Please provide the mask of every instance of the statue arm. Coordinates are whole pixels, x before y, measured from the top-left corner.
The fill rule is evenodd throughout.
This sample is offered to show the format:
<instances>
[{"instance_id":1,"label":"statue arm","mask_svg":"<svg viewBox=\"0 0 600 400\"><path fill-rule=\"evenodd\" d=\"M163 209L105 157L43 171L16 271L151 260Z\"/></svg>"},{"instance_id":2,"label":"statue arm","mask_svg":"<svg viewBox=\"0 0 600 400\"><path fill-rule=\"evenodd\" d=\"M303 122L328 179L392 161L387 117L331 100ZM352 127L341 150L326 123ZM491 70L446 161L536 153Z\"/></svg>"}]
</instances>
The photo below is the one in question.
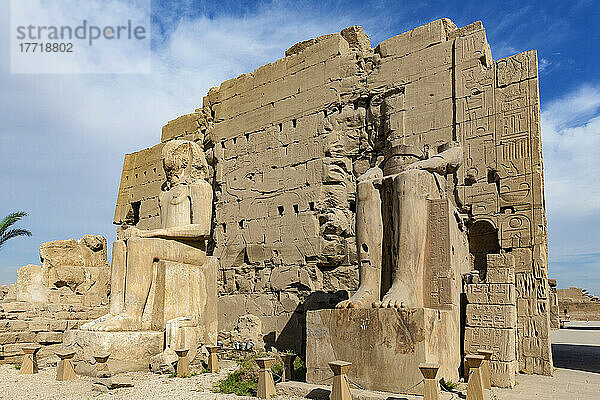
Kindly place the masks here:
<instances>
[{"instance_id":1,"label":"statue arm","mask_svg":"<svg viewBox=\"0 0 600 400\"><path fill-rule=\"evenodd\" d=\"M435 172L444 175L455 172L459 168L463 161L463 153L462 149L459 145L455 144L449 148L435 155L428 159L416 162L410 165L407 169L418 169L425 170L429 172Z\"/></svg>"},{"instance_id":2,"label":"statue arm","mask_svg":"<svg viewBox=\"0 0 600 400\"><path fill-rule=\"evenodd\" d=\"M203 225L197 224L189 224L180 226L144 231L140 231L139 237L146 238L157 238L180 239L203 239L209 236L210 232L210 226L208 230Z\"/></svg>"}]
</instances>

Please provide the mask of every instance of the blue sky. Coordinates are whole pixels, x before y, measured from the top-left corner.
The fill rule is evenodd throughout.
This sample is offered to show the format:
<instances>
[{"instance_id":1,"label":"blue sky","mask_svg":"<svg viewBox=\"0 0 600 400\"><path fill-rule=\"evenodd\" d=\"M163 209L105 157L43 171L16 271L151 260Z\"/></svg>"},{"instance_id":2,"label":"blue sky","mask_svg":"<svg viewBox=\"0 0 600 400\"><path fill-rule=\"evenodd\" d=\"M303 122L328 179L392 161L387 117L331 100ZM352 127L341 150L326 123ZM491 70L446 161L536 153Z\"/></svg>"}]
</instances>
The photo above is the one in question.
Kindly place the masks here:
<instances>
[{"instance_id":1,"label":"blue sky","mask_svg":"<svg viewBox=\"0 0 600 400\"><path fill-rule=\"evenodd\" d=\"M266 2L202 1L152 1L152 73L143 75L10 75L9 54L10 21L9 4L4 0L0 4L0 118L2 133L0 137L0 215L16 210L27 210L31 215L21 224L34 232L33 237L9 241L0 252L0 283L14 282L16 268L26 264L39 262L38 247L45 241L80 237L87 233L101 234L114 241L115 229L111 224L124 154L159 143L161 126L167 121L198 108L209 87L282 57L285 50L296 42L357 24L363 26L374 46L385 39L441 17L449 17L460 27L478 20L483 20L495 59L530 49L537 49L540 62L543 139L550 252L550 276L558 278L560 287L579 286L600 294L600 180L596 175L600 168L600 68L600 5L593 1L505 1L499 2L467 1L270 1ZM107 0L103 4L109 17L112 10Z\"/></svg>"}]
</instances>

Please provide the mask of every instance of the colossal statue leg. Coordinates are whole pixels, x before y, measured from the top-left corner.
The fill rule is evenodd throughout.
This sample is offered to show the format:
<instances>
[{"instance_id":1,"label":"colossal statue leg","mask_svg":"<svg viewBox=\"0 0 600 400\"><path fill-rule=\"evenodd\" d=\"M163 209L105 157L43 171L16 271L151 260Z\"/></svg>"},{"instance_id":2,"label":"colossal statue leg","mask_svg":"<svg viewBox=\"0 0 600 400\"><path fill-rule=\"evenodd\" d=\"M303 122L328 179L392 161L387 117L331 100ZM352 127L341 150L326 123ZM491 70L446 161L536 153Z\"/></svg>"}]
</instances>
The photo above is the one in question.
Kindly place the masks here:
<instances>
[{"instance_id":1,"label":"colossal statue leg","mask_svg":"<svg viewBox=\"0 0 600 400\"><path fill-rule=\"evenodd\" d=\"M111 285L110 308L110 314L115 315L119 314L123 311L124 303L125 278L126 274L126 267L127 255L125 242L121 240L116 240L113 245L113 250L111 270Z\"/></svg>"},{"instance_id":2,"label":"colossal statue leg","mask_svg":"<svg viewBox=\"0 0 600 400\"><path fill-rule=\"evenodd\" d=\"M109 313L93 321L86 323L81 326L81 330L96 330L100 323L122 312L124 307L124 297L126 270L127 250L125 241L118 240L113 243L111 270L111 285L110 306Z\"/></svg>"},{"instance_id":3,"label":"colossal statue leg","mask_svg":"<svg viewBox=\"0 0 600 400\"><path fill-rule=\"evenodd\" d=\"M126 278L123 285L122 280L125 274L121 272L125 263L116 263L117 270L111 277L111 285L113 277L116 284L124 288L124 296L122 307L118 303L112 304L113 295L111 292L111 312L106 316L83 326L82 329L104 331L140 330L142 316L152 282L154 262L160 260L177 262L201 266L206 263L206 255L204 251L179 241L154 238L136 238L128 239L126 247Z\"/></svg>"},{"instance_id":4,"label":"colossal statue leg","mask_svg":"<svg viewBox=\"0 0 600 400\"><path fill-rule=\"evenodd\" d=\"M379 191L375 184L380 184L383 173L380 168L371 168L358 178L357 191L356 220L356 239L359 263L360 286L357 292L349 299L339 303L337 308L357 308L367 306L371 306L373 302L378 301L380 296L383 226L381 208L381 199Z\"/></svg>"},{"instance_id":5,"label":"colossal statue leg","mask_svg":"<svg viewBox=\"0 0 600 400\"><path fill-rule=\"evenodd\" d=\"M394 242L395 263L392 267L392 286L377 305L383 307L423 307L423 274L425 259L427 228L427 198L439 198L439 190L432 174L422 170L408 170L397 175L393 180L393 206Z\"/></svg>"}]
</instances>

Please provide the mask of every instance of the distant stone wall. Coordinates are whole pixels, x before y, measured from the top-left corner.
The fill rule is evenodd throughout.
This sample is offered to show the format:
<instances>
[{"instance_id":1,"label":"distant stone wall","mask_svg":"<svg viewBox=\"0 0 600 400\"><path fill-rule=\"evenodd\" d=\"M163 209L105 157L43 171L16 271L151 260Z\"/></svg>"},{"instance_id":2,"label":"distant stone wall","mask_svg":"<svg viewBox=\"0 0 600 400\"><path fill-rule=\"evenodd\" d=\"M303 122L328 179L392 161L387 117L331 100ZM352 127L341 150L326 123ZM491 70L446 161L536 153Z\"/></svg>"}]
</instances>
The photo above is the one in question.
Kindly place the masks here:
<instances>
[{"instance_id":1,"label":"distant stone wall","mask_svg":"<svg viewBox=\"0 0 600 400\"><path fill-rule=\"evenodd\" d=\"M299 43L287 50L286 57L230 80L209 91L200 109L169 122L162 130L161 144L125 157L114 222L131 224L144 229L159 226L157 196L164 181L159 152L164 142L177 138L194 140L203 145L214 173L213 182L215 193L212 253L220 259L220 331L225 336L236 329L239 317L250 314L260 317L266 342L281 348L296 349L302 346L306 310L330 307L358 286L354 226L356 177L383 159L386 140L414 146L429 154L448 142L458 141L464 150L464 163L442 189L469 221L468 230L475 268L485 275L488 255L511 251L515 258L515 282L518 314L517 337L519 368L528 372L549 374L552 368L549 338L549 292L547 280L547 251L536 51L529 51L494 62L481 21L458 29L449 19L440 19L389 39L374 48L359 26ZM534 339L540 355L527 350Z\"/></svg>"},{"instance_id":2,"label":"distant stone wall","mask_svg":"<svg viewBox=\"0 0 600 400\"><path fill-rule=\"evenodd\" d=\"M107 245L106 240L103 236L86 235L78 241L72 239L55 241L43 243L40 249L41 266L33 265L24 266L17 271L17 281L15 287L17 300L38 304L52 303L57 304L82 305L87 307L108 304L110 289L110 266L107 261Z\"/></svg>"},{"instance_id":3,"label":"distant stone wall","mask_svg":"<svg viewBox=\"0 0 600 400\"><path fill-rule=\"evenodd\" d=\"M36 345L42 346L37 357L42 360L48 357L52 357L57 360L55 352L61 349L64 334L67 330L76 329L84 323L99 317L108 313L108 306L87 307L82 305L54 304L38 305L13 299L6 299L0 303L0 363L20 363L23 356L22 347Z\"/></svg>"},{"instance_id":4,"label":"distant stone wall","mask_svg":"<svg viewBox=\"0 0 600 400\"><path fill-rule=\"evenodd\" d=\"M107 251L106 240L103 236L86 235L78 241L71 239L43 243L40 249L41 266L29 265L20 268L17 272L17 282L9 287L0 287L0 362L20 363L23 355L22 346L38 345L42 348L38 354L40 360L50 357L56 358L55 353L62 345L64 333L71 329L76 329L82 324L108 313L108 302L110 290L110 266L107 261Z\"/></svg>"},{"instance_id":5,"label":"distant stone wall","mask_svg":"<svg viewBox=\"0 0 600 400\"><path fill-rule=\"evenodd\" d=\"M571 287L567 289L557 289L558 299L558 309L560 314L568 314L571 320L594 321L600 321L600 300L597 296L589 294L587 290L574 287Z\"/></svg>"}]
</instances>

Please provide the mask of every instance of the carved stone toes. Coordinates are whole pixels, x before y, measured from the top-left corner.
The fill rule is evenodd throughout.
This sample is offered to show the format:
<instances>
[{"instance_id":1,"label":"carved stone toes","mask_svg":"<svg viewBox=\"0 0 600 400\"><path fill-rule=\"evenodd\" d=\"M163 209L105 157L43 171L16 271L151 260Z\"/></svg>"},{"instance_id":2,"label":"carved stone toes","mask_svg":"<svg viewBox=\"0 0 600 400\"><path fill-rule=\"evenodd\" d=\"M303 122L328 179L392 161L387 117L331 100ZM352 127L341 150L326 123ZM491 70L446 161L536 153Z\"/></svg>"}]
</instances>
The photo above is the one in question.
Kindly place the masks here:
<instances>
[{"instance_id":1,"label":"carved stone toes","mask_svg":"<svg viewBox=\"0 0 600 400\"><path fill-rule=\"evenodd\" d=\"M348 307L349 301L350 300L346 300L341 302L336 305L336 308L340 309L344 309Z\"/></svg>"}]
</instances>

